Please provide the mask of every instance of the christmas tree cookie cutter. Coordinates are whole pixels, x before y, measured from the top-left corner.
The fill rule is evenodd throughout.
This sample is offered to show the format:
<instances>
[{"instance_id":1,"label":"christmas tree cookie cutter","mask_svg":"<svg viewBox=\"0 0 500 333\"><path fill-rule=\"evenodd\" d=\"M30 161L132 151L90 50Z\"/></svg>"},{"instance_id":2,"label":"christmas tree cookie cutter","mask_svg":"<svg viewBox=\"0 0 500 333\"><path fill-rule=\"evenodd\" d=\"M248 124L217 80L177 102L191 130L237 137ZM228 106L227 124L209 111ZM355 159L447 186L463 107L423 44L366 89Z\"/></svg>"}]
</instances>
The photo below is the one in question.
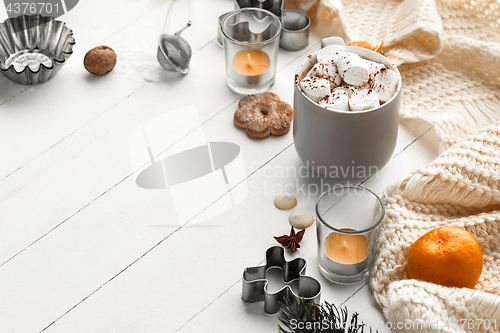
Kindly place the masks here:
<instances>
[{"instance_id":1,"label":"christmas tree cookie cutter","mask_svg":"<svg viewBox=\"0 0 500 333\"><path fill-rule=\"evenodd\" d=\"M321 284L315 279L305 275L306 267L306 261L302 258L297 258L290 261L286 261L283 248L278 246L270 247L266 252L266 263L264 266L250 267L245 269L243 273L243 280L242 297L243 301L250 303L264 301L264 312L269 315L273 315L279 312L282 303L286 300L293 302L302 299L316 303L320 303L321 289ZM266 278L266 272L272 267L281 268L284 286L277 291L272 293L267 291L268 281Z\"/></svg>"}]
</instances>

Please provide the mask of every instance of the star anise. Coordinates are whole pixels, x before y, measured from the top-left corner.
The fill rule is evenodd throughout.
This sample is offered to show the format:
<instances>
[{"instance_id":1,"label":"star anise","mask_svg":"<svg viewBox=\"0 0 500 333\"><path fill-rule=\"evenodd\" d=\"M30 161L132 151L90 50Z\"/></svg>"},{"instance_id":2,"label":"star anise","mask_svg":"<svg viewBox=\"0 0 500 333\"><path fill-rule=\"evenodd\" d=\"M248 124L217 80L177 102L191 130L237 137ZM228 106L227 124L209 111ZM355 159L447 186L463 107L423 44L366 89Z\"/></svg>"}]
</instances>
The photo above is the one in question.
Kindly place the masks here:
<instances>
[{"instance_id":1,"label":"star anise","mask_svg":"<svg viewBox=\"0 0 500 333\"><path fill-rule=\"evenodd\" d=\"M284 247L291 250L293 254L298 249L296 248L300 248L299 242L301 241L305 232L305 229L300 231L296 234L294 229L295 228L291 227L291 232L289 236L285 235L278 237L274 237L277 241L279 243Z\"/></svg>"}]
</instances>

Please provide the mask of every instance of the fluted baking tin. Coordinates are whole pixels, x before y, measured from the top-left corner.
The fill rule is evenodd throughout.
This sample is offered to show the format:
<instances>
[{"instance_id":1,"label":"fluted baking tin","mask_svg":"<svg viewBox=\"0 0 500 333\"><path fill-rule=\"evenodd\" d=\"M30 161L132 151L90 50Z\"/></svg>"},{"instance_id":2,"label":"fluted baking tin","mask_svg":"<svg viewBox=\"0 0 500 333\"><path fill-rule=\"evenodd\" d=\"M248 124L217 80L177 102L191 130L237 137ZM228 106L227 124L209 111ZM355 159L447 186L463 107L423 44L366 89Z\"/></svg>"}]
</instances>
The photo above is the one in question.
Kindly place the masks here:
<instances>
[{"instance_id":1,"label":"fluted baking tin","mask_svg":"<svg viewBox=\"0 0 500 333\"><path fill-rule=\"evenodd\" d=\"M8 78L14 82L27 85L43 83L53 78L64 65L73 52L72 50L75 43L72 30L66 27L65 23L51 18L38 15L29 16L25 15L9 19L0 24L0 71Z\"/></svg>"}]
</instances>

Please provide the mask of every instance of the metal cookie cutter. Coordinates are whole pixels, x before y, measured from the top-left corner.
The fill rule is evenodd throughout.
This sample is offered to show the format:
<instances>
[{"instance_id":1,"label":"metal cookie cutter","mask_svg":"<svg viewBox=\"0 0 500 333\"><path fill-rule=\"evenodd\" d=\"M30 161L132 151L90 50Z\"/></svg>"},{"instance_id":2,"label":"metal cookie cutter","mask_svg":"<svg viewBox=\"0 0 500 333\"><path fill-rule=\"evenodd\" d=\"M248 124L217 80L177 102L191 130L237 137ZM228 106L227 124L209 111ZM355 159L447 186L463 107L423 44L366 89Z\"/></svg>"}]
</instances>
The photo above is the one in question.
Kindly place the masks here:
<instances>
[{"instance_id":1,"label":"metal cookie cutter","mask_svg":"<svg viewBox=\"0 0 500 333\"><path fill-rule=\"evenodd\" d=\"M321 294L321 284L316 279L304 275L306 270L306 261L302 258L297 258L291 261L286 261L284 255L284 248L277 246L269 248L266 252L266 265L254 267L246 268L243 274L243 280L242 297L243 301L250 303L264 301L264 312L269 315L273 315L279 312L281 304L286 299L290 301L296 301L301 298L315 303L319 303ZM283 281L286 285L273 294L267 291L268 280L266 278L266 271L272 267L282 268Z\"/></svg>"},{"instance_id":2,"label":"metal cookie cutter","mask_svg":"<svg viewBox=\"0 0 500 333\"><path fill-rule=\"evenodd\" d=\"M274 14L280 18L282 13L283 0L234 0L235 4L235 9L240 9L244 8L253 7L262 9L270 11Z\"/></svg>"},{"instance_id":3,"label":"metal cookie cutter","mask_svg":"<svg viewBox=\"0 0 500 333\"><path fill-rule=\"evenodd\" d=\"M309 43L309 33L310 19L305 13L295 10L284 10L281 17L282 25L281 37L279 47L288 51L296 51L301 50L307 47Z\"/></svg>"},{"instance_id":4,"label":"metal cookie cutter","mask_svg":"<svg viewBox=\"0 0 500 333\"><path fill-rule=\"evenodd\" d=\"M309 42L309 33L310 19L306 14L300 11L292 10L283 10L283 0L234 0L236 10L244 8L253 7L270 11L281 19L282 23L282 28L279 46L283 49L289 51L296 51L306 48ZM217 41L222 47L222 34L221 29L223 21L229 13L226 13L219 16L218 23L218 28Z\"/></svg>"},{"instance_id":5,"label":"metal cookie cutter","mask_svg":"<svg viewBox=\"0 0 500 333\"><path fill-rule=\"evenodd\" d=\"M231 11L232 16L227 21L225 31L229 37L239 41L245 41L250 44L257 43L261 43L273 37L278 35L279 24L277 18L273 18L271 15L267 15L268 12L264 10L256 10L252 8L252 11L246 10L236 13ZM252 25L254 29L256 24L262 29L264 26L265 28L256 32L251 28Z\"/></svg>"}]
</instances>

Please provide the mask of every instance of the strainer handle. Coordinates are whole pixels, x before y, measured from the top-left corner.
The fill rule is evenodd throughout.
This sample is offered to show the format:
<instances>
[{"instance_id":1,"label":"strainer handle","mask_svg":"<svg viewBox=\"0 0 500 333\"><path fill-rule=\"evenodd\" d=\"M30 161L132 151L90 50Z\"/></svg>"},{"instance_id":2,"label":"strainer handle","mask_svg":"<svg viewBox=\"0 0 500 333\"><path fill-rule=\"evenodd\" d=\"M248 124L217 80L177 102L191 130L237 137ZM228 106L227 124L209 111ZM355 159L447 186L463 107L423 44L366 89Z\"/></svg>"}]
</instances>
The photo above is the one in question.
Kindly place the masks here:
<instances>
[{"instance_id":1,"label":"strainer handle","mask_svg":"<svg viewBox=\"0 0 500 333\"><path fill-rule=\"evenodd\" d=\"M188 21L185 27L184 27L180 30L175 33L175 35L179 35L186 29L192 25L191 16L192 18L192 0L189 0L189 12Z\"/></svg>"},{"instance_id":2,"label":"strainer handle","mask_svg":"<svg viewBox=\"0 0 500 333\"><path fill-rule=\"evenodd\" d=\"M171 15L175 0L171 0L169 8L167 15L167 17L164 30L165 34L167 34Z\"/></svg>"}]
</instances>

